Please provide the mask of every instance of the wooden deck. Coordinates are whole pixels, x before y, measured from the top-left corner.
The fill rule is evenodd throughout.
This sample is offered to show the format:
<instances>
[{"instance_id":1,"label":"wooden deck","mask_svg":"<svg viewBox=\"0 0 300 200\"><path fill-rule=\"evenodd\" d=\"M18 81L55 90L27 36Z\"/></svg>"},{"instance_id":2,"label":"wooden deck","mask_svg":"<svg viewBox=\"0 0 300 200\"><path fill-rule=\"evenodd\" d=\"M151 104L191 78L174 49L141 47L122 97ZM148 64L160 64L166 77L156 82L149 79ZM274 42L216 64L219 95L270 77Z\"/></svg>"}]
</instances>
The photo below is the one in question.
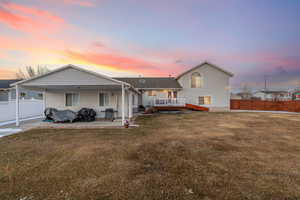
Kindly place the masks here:
<instances>
[{"instance_id":1,"label":"wooden deck","mask_svg":"<svg viewBox=\"0 0 300 200\"><path fill-rule=\"evenodd\" d=\"M154 106L153 109L157 111L173 111L184 110L189 109L187 110L202 111L208 112L209 110L209 108L201 106L191 104L187 104L184 106Z\"/></svg>"},{"instance_id":2,"label":"wooden deck","mask_svg":"<svg viewBox=\"0 0 300 200\"><path fill-rule=\"evenodd\" d=\"M205 107L192 104L186 104L186 108L193 110L200 111L204 111L208 112L209 110L209 108Z\"/></svg>"}]
</instances>

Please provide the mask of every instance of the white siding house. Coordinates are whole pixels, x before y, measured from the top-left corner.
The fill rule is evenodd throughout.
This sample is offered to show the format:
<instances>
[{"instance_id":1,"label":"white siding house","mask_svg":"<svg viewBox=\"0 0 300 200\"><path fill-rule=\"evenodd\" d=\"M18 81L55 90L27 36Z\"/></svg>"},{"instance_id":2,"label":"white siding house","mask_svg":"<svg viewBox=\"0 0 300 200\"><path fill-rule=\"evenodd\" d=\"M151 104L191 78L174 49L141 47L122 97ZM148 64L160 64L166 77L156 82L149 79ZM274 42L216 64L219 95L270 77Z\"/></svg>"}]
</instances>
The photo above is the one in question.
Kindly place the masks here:
<instances>
[{"instance_id":1,"label":"white siding house","mask_svg":"<svg viewBox=\"0 0 300 200\"><path fill-rule=\"evenodd\" d=\"M207 107L211 110L228 110L230 106L230 90L229 79L234 75L210 63L205 62L183 73L176 78L168 77L159 77L113 78L70 65L66 66L43 75L11 84L16 89L16 120L18 124L19 112L19 95L21 89L27 89L43 93L44 108L49 107L56 108L61 110L68 109L77 111L84 107L95 109L98 118L103 118L105 109L110 108L116 111L116 116L122 118L122 124L126 118L131 118L139 106L155 106L159 105L184 107L190 104Z\"/></svg>"},{"instance_id":2,"label":"white siding house","mask_svg":"<svg viewBox=\"0 0 300 200\"><path fill-rule=\"evenodd\" d=\"M229 110L230 106L230 78L234 75L228 72L227 72L220 68L208 63L204 63L178 76L177 80L183 88L179 93L179 97L186 98L186 102L192 104L198 105L202 105L210 108L210 110ZM192 78L193 74L199 75L199 85L192 85Z\"/></svg>"},{"instance_id":3,"label":"white siding house","mask_svg":"<svg viewBox=\"0 0 300 200\"><path fill-rule=\"evenodd\" d=\"M94 73L77 67L72 65L67 66L37 77L12 84L16 86L17 95L20 88L24 88L39 91L43 91L44 95L44 108L49 107L60 109L69 109L75 111L77 111L84 107L93 108L97 113L97 117L101 118L106 108L113 108L116 112L118 117L122 118L124 123L125 118L132 118L134 107L132 98L137 98L138 91L136 90L127 83L110 78L103 75ZM19 109L17 107L16 111L18 116ZM100 93L102 96L100 99Z\"/></svg>"}]
</instances>

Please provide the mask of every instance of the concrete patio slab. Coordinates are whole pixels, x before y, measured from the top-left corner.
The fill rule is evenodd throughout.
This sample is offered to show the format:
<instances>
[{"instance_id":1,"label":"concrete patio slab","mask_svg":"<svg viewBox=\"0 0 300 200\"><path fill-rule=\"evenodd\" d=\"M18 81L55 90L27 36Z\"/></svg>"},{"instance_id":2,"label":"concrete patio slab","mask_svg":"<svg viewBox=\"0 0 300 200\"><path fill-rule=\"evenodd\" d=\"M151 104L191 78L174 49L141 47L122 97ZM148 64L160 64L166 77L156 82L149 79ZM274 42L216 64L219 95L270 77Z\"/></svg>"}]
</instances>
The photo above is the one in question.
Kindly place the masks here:
<instances>
[{"instance_id":1,"label":"concrete patio slab","mask_svg":"<svg viewBox=\"0 0 300 200\"><path fill-rule=\"evenodd\" d=\"M22 131L26 131L32 129L54 128L78 129L85 129L106 128L119 128L123 127L121 122L121 118L113 121L98 120L91 122L82 122L66 123L62 123L44 122L42 118L39 119L37 119L25 121L21 122L19 127L18 128L15 124L5 125L6 126L1 126L0 133L1 135L1 129L6 135L7 130L13 130L18 129Z\"/></svg>"}]
</instances>

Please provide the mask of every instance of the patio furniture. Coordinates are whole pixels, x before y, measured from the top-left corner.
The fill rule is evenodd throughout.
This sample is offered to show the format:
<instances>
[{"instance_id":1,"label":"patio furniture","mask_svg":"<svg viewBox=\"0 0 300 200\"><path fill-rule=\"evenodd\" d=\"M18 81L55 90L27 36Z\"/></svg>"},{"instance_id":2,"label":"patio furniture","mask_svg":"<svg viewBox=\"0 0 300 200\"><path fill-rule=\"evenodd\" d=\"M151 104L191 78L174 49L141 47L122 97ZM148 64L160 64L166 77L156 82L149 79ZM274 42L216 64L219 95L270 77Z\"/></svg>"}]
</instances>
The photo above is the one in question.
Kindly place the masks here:
<instances>
[{"instance_id":1,"label":"patio furniture","mask_svg":"<svg viewBox=\"0 0 300 200\"><path fill-rule=\"evenodd\" d=\"M114 121L115 120L114 113L118 111L114 111L114 109L110 108L106 108L108 109L105 109L104 113L105 111L105 119L107 120Z\"/></svg>"}]
</instances>

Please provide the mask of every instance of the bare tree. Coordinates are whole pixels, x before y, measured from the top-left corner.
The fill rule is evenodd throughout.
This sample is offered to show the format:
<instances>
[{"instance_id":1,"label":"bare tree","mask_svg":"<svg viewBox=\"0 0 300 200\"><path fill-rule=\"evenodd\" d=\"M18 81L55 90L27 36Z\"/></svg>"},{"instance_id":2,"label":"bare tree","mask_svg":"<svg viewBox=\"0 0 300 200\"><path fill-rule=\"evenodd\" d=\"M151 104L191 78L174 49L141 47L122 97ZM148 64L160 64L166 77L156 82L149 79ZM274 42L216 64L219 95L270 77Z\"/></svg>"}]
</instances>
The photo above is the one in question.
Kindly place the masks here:
<instances>
[{"instance_id":1,"label":"bare tree","mask_svg":"<svg viewBox=\"0 0 300 200\"><path fill-rule=\"evenodd\" d=\"M24 68L19 68L19 69L16 75L19 79L27 79L40 75L47 73L50 71L47 66L39 66L39 65L36 67L31 66L27 66Z\"/></svg>"}]
</instances>

